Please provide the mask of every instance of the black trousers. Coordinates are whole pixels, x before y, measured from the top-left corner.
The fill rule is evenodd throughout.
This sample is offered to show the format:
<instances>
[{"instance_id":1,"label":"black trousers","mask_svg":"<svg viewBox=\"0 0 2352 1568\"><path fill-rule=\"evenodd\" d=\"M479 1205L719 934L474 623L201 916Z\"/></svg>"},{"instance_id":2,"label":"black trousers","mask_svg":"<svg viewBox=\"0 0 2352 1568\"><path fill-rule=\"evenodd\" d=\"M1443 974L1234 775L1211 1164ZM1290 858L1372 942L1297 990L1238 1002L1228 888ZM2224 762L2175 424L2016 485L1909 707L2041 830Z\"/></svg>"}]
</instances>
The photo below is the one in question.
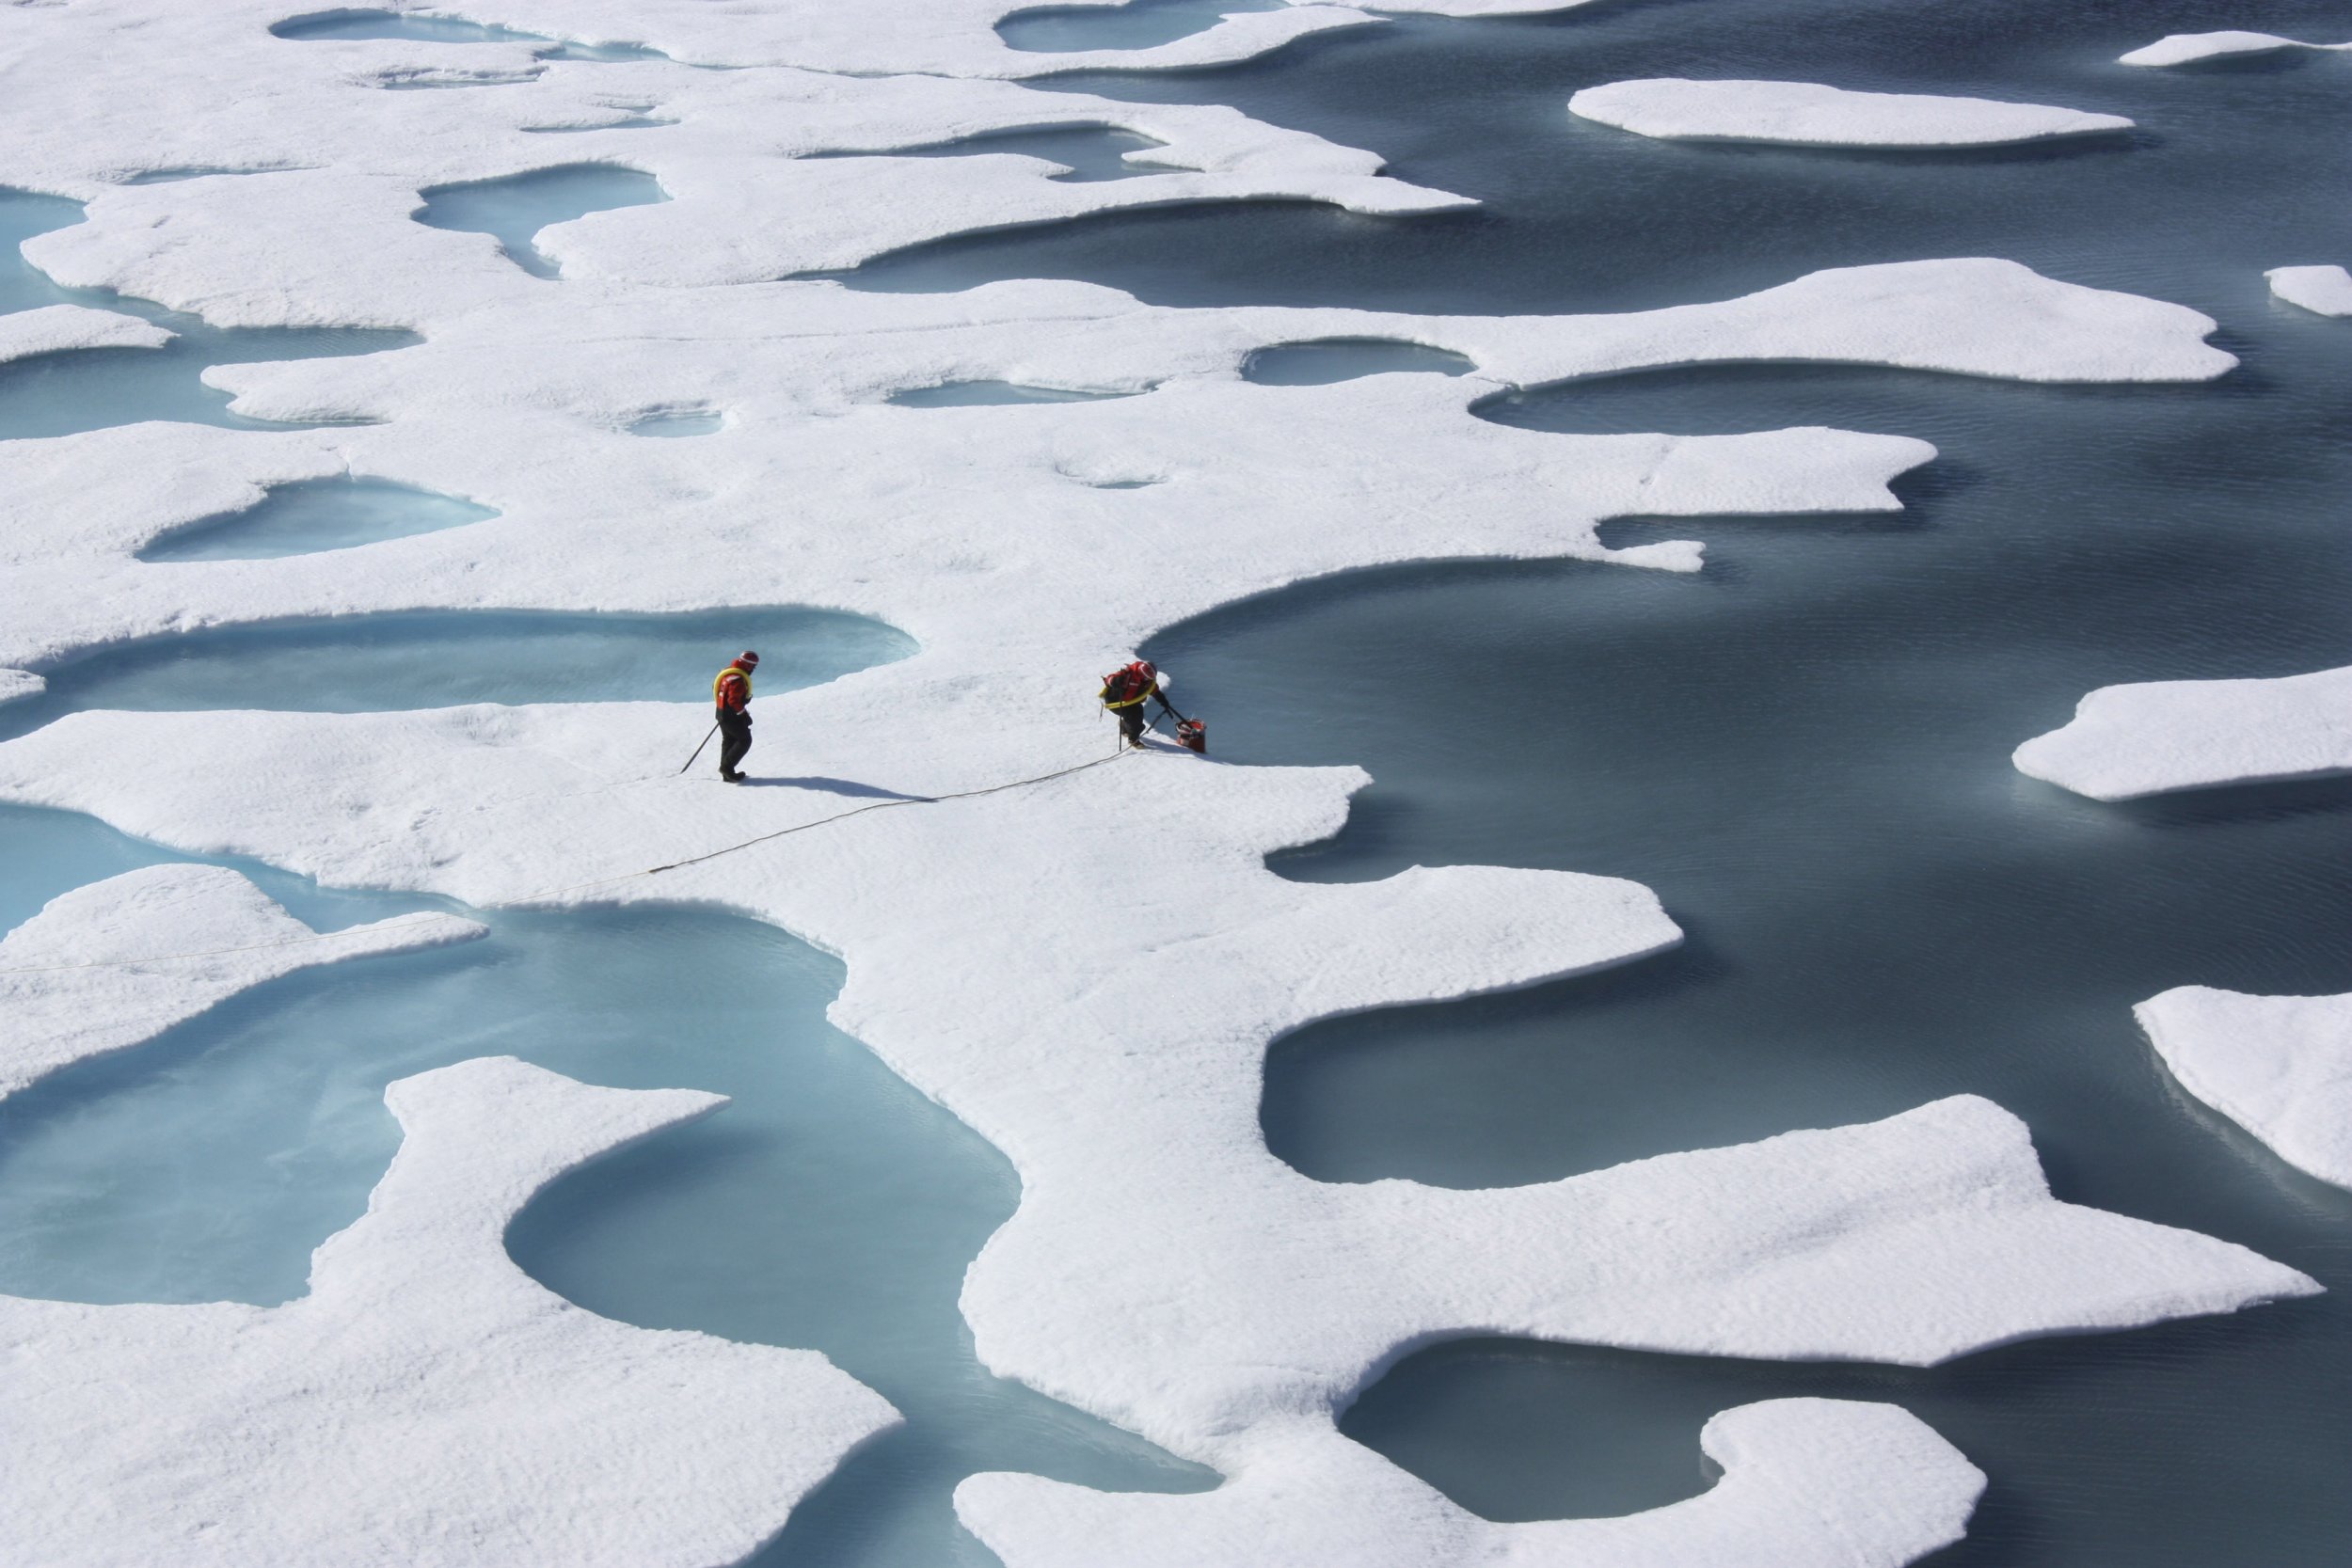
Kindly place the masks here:
<instances>
[{"instance_id":1,"label":"black trousers","mask_svg":"<svg viewBox=\"0 0 2352 1568\"><path fill-rule=\"evenodd\" d=\"M1132 706L1113 709L1118 718L1123 738L1131 744L1140 744L1145 731L1145 704L1140 703Z\"/></svg>"},{"instance_id":2,"label":"black trousers","mask_svg":"<svg viewBox=\"0 0 2352 1568\"><path fill-rule=\"evenodd\" d=\"M717 713L717 721L722 734L722 744L719 755L720 769L723 775L733 773L753 745L752 721L748 714L721 708Z\"/></svg>"}]
</instances>

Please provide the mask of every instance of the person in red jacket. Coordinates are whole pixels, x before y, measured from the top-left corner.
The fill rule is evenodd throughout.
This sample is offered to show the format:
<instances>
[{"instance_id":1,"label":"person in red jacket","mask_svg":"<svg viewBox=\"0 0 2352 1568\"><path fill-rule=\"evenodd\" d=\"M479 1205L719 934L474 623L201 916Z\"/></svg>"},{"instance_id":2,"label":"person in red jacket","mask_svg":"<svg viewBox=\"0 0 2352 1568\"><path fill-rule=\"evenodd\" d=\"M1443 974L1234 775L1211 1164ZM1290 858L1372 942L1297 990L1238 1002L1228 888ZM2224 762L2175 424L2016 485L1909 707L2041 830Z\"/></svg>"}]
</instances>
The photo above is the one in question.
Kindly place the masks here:
<instances>
[{"instance_id":1,"label":"person in red jacket","mask_svg":"<svg viewBox=\"0 0 2352 1568\"><path fill-rule=\"evenodd\" d=\"M747 708L752 696L752 674L759 661L757 653L747 650L719 673L712 683L717 722L723 737L719 762L722 779L732 784L744 782L745 776L737 767L752 747L752 720Z\"/></svg>"},{"instance_id":2,"label":"person in red jacket","mask_svg":"<svg viewBox=\"0 0 2352 1568\"><path fill-rule=\"evenodd\" d=\"M1156 699L1163 711L1181 719L1165 697L1157 669L1149 661L1136 660L1104 677L1099 697L1104 706L1118 717L1122 736L1129 746L1140 747L1144 742L1146 703Z\"/></svg>"}]
</instances>

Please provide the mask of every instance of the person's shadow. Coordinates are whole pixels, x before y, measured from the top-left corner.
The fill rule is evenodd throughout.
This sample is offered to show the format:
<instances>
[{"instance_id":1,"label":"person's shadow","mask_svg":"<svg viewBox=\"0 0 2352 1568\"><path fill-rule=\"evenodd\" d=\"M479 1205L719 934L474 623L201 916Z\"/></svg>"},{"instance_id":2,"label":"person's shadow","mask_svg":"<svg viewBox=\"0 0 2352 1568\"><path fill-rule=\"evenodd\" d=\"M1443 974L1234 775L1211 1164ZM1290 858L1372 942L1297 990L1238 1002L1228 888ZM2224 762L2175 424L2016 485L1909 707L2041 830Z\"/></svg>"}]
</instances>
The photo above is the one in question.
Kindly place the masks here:
<instances>
[{"instance_id":1,"label":"person's shadow","mask_svg":"<svg viewBox=\"0 0 2352 1568\"><path fill-rule=\"evenodd\" d=\"M788 787L827 792L851 797L914 801L929 801L935 798L903 793L866 784L825 777L769 778L751 777L743 781L749 785L764 787Z\"/></svg>"}]
</instances>

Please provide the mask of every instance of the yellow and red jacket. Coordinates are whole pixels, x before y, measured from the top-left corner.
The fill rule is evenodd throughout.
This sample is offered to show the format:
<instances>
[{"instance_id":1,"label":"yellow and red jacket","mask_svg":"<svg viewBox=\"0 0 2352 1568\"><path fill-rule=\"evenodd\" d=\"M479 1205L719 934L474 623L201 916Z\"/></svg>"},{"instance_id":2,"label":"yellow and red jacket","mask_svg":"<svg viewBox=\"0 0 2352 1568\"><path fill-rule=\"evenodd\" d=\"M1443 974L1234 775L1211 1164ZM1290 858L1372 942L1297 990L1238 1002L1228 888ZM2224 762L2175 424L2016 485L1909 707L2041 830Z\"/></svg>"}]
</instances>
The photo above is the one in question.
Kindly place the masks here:
<instances>
[{"instance_id":1,"label":"yellow and red jacket","mask_svg":"<svg viewBox=\"0 0 2352 1568\"><path fill-rule=\"evenodd\" d=\"M731 664L720 672L713 681L714 703L722 712L743 712L752 697L752 682L749 673L737 664Z\"/></svg>"},{"instance_id":2,"label":"yellow and red jacket","mask_svg":"<svg viewBox=\"0 0 2352 1568\"><path fill-rule=\"evenodd\" d=\"M1156 693L1158 687L1156 677L1145 677L1136 665L1131 664L1106 676L1099 697L1105 706L1116 709L1136 706L1144 703Z\"/></svg>"}]
</instances>

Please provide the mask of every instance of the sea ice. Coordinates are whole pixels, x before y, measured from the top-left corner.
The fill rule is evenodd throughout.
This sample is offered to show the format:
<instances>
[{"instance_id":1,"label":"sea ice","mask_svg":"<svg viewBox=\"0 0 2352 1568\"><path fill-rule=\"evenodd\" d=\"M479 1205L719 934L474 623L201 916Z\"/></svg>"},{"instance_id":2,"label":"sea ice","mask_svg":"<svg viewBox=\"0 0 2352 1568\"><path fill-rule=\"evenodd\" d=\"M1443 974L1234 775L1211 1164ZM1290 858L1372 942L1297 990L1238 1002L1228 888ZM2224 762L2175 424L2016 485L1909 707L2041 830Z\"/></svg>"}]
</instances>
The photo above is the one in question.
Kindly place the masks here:
<instances>
[{"instance_id":1,"label":"sea ice","mask_svg":"<svg viewBox=\"0 0 2352 1568\"><path fill-rule=\"evenodd\" d=\"M289 915L241 874L221 867L172 863L137 870L66 893L0 942L0 1003L9 1025L0 1043L0 1099L72 1062L132 1047L248 988L296 970L373 954L400 952L480 938L484 927L450 914L414 914L330 933L317 933ZM156 954L188 956L148 962Z\"/></svg>"},{"instance_id":2,"label":"sea ice","mask_svg":"<svg viewBox=\"0 0 2352 1568\"><path fill-rule=\"evenodd\" d=\"M2352 1188L2352 996L2263 996L2185 985L2138 1004L2135 1014L2171 1073L2191 1094L2247 1130L2288 1163L2335 1185Z\"/></svg>"},{"instance_id":3,"label":"sea ice","mask_svg":"<svg viewBox=\"0 0 2352 1568\"><path fill-rule=\"evenodd\" d=\"M45 690L46 683L43 677L23 670L0 668L0 705L34 698Z\"/></svg>"},{"instance_id":4,"label":"sea ice","mask_svg":"<svg viewBox=\"0 0 2352 1568\"><path fill-rule=\"evenodd\" d=\"M61 304L0 315L0 364L39 355L96 348L161 347L175 336L170 331L137 317L119 312Z\"/></svg>"},{"instance_id":5,"label":"sea ice","mask_svg":"<svg viewBox=\"0 0 2352 1568\"><path fill-rule=\"evenodd\" d=\"M1664 78L1615 82L1583 89L1569 99L1568 107L1576 115L1647 136L1673 139L1728 140L1818 146L1918 148L1995 145L2130 129L2134 122L2124 118L2046 105L1945 96L1864 92L1803 82Z\"/></svg>"},{"instance_id":6,"label":"sea ice","mask_svg":"<svg viewBox=\"0 0 2352 1568\"><path fill-rule=\"evenodd\" d=\"M1424 1568L1437 1563L1577 1564L1581 1568L1653 1568L1680 1562L1760 1568L1897 1568L1961 1537L1985 1478L1927 1426L1895 1405L1791 1398L1727 1409L1706 1423L1699 1448L1724 1473L1708 1492L1680 1504L1620 1517L1501 1525L1481 1519L1336 1433L1305 1435L1276 1462L1247 1471L1213 1492L1189 1496L1104 1493L1028 1475L992 1474L970 1477L956 1491L957 1513L1012 1568L1065 1568L1115 1562L1121 1568L1197 1568L1207 1563L1347 1564L1349 1568Z\"/></svg>"},{"instance_id":7,"label":"sea ice","mask_svg":"<svg viewBox=\"0 0 2352 1568\"><path fill-rule=\"evenodd\" d=\"M1085 1498L1036 1479L976 1478L961 1506L1009 1560L1175 1559L1328 1561L1333 1538L1528 1554L1687 1561L1896 1562L1953 1537L1980 1478L1911 1418L1872 1405L1790 1401L1725 1412L1707 1438L1728 1476L1707 1498L1607 1525L1485 1527L1337 1434L1331 1416L1401 1354L1449 1335L1502 1332L1699 1354L1930 1362L2032 1334L2124 1326L2309 1291L2304 1276L2229 1243L2054 1200L2022 1124L1979 1099L1499 1192L1313 1182L1269 1154L1257 1120L1263 1052L1276 1036L1331 1014L1519 987L1657 953L1680 934L1648 890L1613 879L1482 866L1419 868L1360 885L1288 881L1264 857L1340 831L1359 771L1219 766L1168 748L1114 755L1087 679L1178 619L1299 580L1402 561L1581 558L1692 569L1689 541L1612 551L1596 531L1611 516L1896 510L1888 482L1935 454L1911 438L1806 427L1707 437L1548 436L1480 420L1470 405L1504 388L1677 364L1833 360L2042 381L2200 381L2232 367L2201 313L1975 258L1830 269L1730 301L1541 319L1281 309L1169 309L1081 282L1025 281L925 295L776 279L929 239L1155 201L1304 198L1390 214L1465 204L1381 175L1378 155L1207 108L1035 92L992 77L1230 60L1370 14L1320 5L1249 13L1152 51L1024 55L994 35L1009 1L505 0L493 21L547 37L650 45L680 61L548 62L521 43L271 38L284 6L101 4L12 10L22 58L0 100L16 180L87 201L87 219L26 247L61 282L117 288L230 325L398 325L422 342L350 359L212 367L247 418L351 420L334 431L230 431L156 422L8 445L0 663L30 670L191 628L406 610L707 611L773 599L873 616L921 642L914 657L760 701L754 790L675 777L707 717L700 701L453 705L405 712L80 712L0 747L0 798L81 809L156 842L483 903L692 902L752 914L845 958L834 1019L1013 1161L1023 1203L968 1271L961 1304L989 1367L1220 1468L1226 1486L1188 1502ZM409 1138L364 1221L320 1248L312 1295L274 1309L4 1303L12 1409L10 1548L71 1560L722 1561L743 1556L887 1410L814 1354L624 1329L563 1304L513 1269L498 1238L528 1194L572 1164L710 1107L708 1096L595 1090L508 1061L474 1062L392 1086ZM499 517L345 552L155 565L135 554L174 528L352 471L477 499ZM423 190L625 159L675 198L541 229L559 283L525 277L487 237L417 223ZM1054 124L1110 125L1158 140L1152 181L1070 182L1038 157L827 157ZM1256 386L1242 367L1275 344L1368 338L1459 355L1470 372ZM1017 406L892 407L894 393L973 381L1143 394ZM641 441L628 425L667 408L724 411L726 438ZM124 186L126 169L280 167L269 175ZM127 115L87 84L131 76L161 112ZM1431 0L1443 15L1544 9L1506 0ZM389 83L503 81L476 90L376 92ZM1155 569L1105 578L1105 540Z\"/></svg>"},{"instance_id":8,"label":"sea ice","mask_svg":"<svg viewBox=\"0 0 2352 1568\"><path fill-rule=\"evenodd\" d=\"M2291 677L2139 683L2101 688L2085 696L2069 723L2019 745L2012 759L2021 771L2094 799L2111 800L2206 786L2324 776L2352 771L2352 666Z\"/></svg>"},{"instance_id":9,"label":"sea ice","mask_svg":"<svg viewBox=\"0 0 2352 1568\"><path fill-rule=\"evenodd\" d=\"M2352 316L2352 275L2343 265L2309 265L2274 268L2265 273L2274 296L2316 313L2334 317Z\"/></svg>"},{"instance_id":10,"label":"sea ice","mask_svg":"<svg viewBox=\"0 0 2352 1568\"><path fill-rule=\"evenodd\" d=\"M2233 56L2265 54L2292 49L2325 51L2352 50L2352 42L2337 44L2308 43L2273 34L2243 30L2226 30L2201 33L2169 35L2119 56L2119 62L2129 66L2163 68Z\"/></svg>"},{"instance_id":11,"label":"sea ice","mask_svg":"<svg viewBox=\"0 0 2352 1568\"><path fill-rule=\"evenodd\" d=\"M9 1462L0 1482L0 1557L63 1565L317 1563L698 1565L739 1560L781 1528L791 1507L855 1447L897 1421L890 1405L812 1353L634 1328L594 1316L546 1291L513 1264L501 1241L511 1218L564 1170L720 1107L708 1093L598 1089L504 1057L477 1059L393 1083L385 1093L405 1138L361 1219L316 1249L309 1294L284 1306L95 1306L0 1296L0 1400L8 1410Z\"/></svg>"},{"instance_id":12,"label":"sea ice","mask_svg":"<svg viewBox=\"0 0 2352 1568\"><path fill-rule=\"evenodd\" d=\"M1658 1159L1529 1188L1458 1193L1395 1180L1343 1189L1310 1180L1267 1155L1256 1119L1262 1053L1269 1038L1333 1012L1512 987L1656 951L1678 935L1645 890L1603 879L1478 867L1415 870L1375 884L1295 884L1264 869L1266 852L1335 831L1359 776L1329 770L1205 768L1180 752L1136 754L1020 792L866 814L811 832L785 832L844 810L823 781L848 778L914 796L997 783L1071 757L1050 694L981 696L977 672L940 673L891 698L870 689L928 662L917 657L785 698L765 718L789 734L789 778L682 820L671 754L692 719L666 705L449 709L415 714L80 714L0 749L0 782L9 799L61 798L167 843L198 825L232 824L239 847L338 879L427 885L503 902L563 880L541 896L690 900L753 912L850 958L834 1018L1007 1152L1023 1173L1023 1207L972 1265L962 1301L987 1364L1228 1473L1285 1475L1332 1440L1331 1416L1407 1348L1455 1333L1496 1332L1701 1354L1931 1362L2030 1334L2122 1326L2309 1291L2308 1279L2230 1244L2052 1200L2021 1124L1982 1100L1948 1100L1887 1121ZM129 736L187 761L168 791L74 762ZM1950 1476L1872 1505L1901 1516L1900 1538L1934 1540L1950 1526ZM990 713L965 748L933 749L902 723L906 711ZM626 872L764 836L767 844L646 879ZM986 982L964 984L937 961L950 942ZM1384 1470L1403 1499L1419 1484Z\"/></svg>"}]
</instances>

